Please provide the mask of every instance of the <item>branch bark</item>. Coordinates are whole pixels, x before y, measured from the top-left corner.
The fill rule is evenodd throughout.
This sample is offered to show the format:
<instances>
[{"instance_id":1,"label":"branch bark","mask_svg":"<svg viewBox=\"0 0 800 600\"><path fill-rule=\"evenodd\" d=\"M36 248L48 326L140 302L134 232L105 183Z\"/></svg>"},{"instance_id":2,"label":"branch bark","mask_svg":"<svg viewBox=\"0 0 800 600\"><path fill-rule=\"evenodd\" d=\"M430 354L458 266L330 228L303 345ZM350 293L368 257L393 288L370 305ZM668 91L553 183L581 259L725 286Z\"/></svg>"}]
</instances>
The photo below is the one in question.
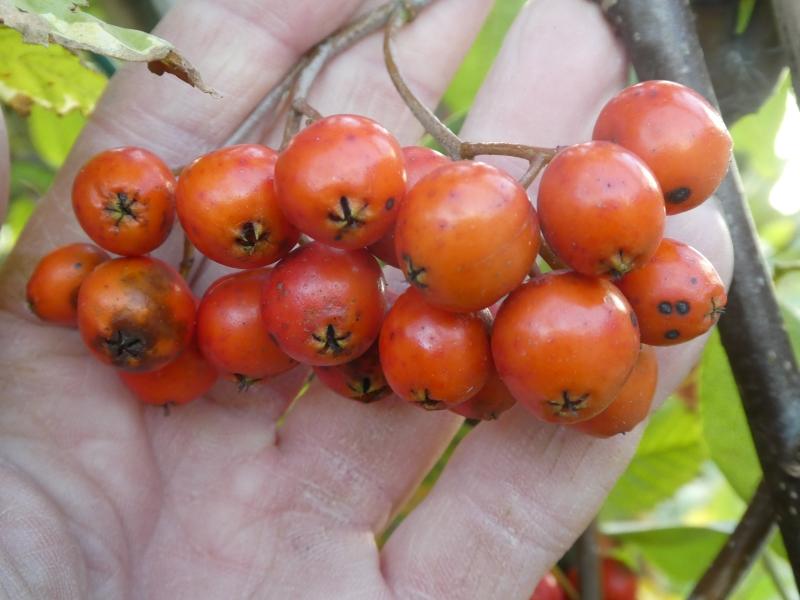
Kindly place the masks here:
<instances>
[{"instance_id":1,"label":"branch bark","mask_svg":"<svg viewBox=\"0 0 800 600\"><path fill-rule=\"evenodd\" d=\"M773 528L774 515L771 498L767 487L762 480L738 525L703 576L698 582L690 595L688 600L720 600L728 597L757 559Z\"/></svg>"},{"instance_id":2,"label":"branch bark","mask_svg":"<svg viewBox=\"0 0 800 600\"><path fill-rule=\"evenodd\" d=\"M744 198L736 164L732 161L730 171L717 192L734 243L735 255L734 281L730 291L726 315L720 321L719 328L740 393L792 568L796 582L800 582L800 450L800 373L780 313L769 273L759 249L757 235ZM670 79L691 86L717 104L697 37L688 3L681 0L603 0L601 4L608 18L622 33L640 79Z\"/></svg>"}]
</instances>

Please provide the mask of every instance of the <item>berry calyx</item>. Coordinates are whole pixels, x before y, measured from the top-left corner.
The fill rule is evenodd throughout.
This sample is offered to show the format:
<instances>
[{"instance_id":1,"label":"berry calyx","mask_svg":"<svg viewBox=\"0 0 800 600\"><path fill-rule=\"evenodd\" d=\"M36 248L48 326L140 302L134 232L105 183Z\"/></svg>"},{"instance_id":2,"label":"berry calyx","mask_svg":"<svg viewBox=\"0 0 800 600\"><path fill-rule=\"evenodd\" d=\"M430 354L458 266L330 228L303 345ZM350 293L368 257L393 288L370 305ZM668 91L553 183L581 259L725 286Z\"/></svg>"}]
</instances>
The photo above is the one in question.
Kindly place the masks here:
<instances>
[{"instance_id":1,"label":"berry calyx","mask_svg":"<svg viewBox=\"0 0 800 600\"><path fill-rule=\"evenodd\" d=\"M370 403L381 399L391 394L392 390L387 383L382 369L378 351L377 340L364 354L349 362L340 365L330 366L313 366L314 373L325 386L340 395L364 403Z\"/></svg>"}]
</instances>

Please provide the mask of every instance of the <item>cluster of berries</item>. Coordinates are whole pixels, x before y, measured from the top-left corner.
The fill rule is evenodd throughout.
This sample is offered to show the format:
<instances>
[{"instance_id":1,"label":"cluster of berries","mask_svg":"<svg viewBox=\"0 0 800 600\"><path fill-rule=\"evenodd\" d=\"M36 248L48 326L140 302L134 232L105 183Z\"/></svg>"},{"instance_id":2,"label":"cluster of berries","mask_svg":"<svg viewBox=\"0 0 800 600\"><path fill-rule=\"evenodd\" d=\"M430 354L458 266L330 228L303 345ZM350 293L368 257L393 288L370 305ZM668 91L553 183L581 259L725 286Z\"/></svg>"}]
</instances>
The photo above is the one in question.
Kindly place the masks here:
<instances>
[{"instance_id":1,"label":"cluster of berries","mask_svg":"<svg viewBox=\"0 0 800 600\"><path fill-rule=\"evenodd\" d=\"M43 319L77 325L87 346L101 361L119 367L122 380L146 403L183 403L203 394L222 372L245 386L302 364L311 365L321 382L340 394L368 403L392 392L427 409L449 409L471 418L492 419L518 401L543 420L573 425L591 434L606 436L629 430L647 414L657 379L656 359L650 346L682 343L710 329L727 301L721 280L708 260L690 246L663 237L665 216L695 207L713 192L726 172L732 142L720 118L699 94L670 82L647 82L625 89L601 111L591 142L560 149L542 175L536 212L524 187L502 170L477 161L452 161L428 148L402 148L389 132L365 116L337 115L319 119L300 131L280 154L259 144L236 145L205 154L183 169L178 179L156 155L138 148L121 148L98 153L76 176L71 197L79 223L100 248L123 257L114 259L95 246L78 244L59 249L41 260L28 285L29 307ZM204 256L239 271L212 284L198 304L186 283L172 267L147 255L167 239L176 215L188 239ZM410 286L388 307L383 270L376 258L401 270ZM564 268L542 274L536 264L541 235Z\"/></svg>"}]
</instances>

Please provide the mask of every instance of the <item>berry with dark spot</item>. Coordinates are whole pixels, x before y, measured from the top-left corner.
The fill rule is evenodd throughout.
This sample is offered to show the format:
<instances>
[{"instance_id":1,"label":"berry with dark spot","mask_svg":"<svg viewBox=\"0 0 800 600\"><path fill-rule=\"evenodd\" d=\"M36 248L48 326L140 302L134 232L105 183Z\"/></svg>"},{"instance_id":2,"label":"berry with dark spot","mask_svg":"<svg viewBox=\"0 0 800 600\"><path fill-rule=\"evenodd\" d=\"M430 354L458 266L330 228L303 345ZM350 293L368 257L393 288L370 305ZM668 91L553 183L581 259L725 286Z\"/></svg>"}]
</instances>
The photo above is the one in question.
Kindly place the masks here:
<instances>
[{"instance_id":1,"label":"berry with dark spot","mask_svg":"<svg viewBox=\"0 0 800 600\"><path fill-rule=\"evenodd\" d=\"M646 81L626 88L608 102L599 115L594 128L593 139L610 141L621 145L638 155L652 170L663 191L667 214L674 214L691 209L703 202L716 190L728 169L732 147L732 140L721 117L705 98L688 87L670 81Z\"/></svg>"},{"instance_id":2,"label":"berry with dark spot","mask_svg":"<svg viewBox=\"0 0 800 600\"><path fill-rule=\"evenodd\" d=\"M196 301L186 283L173 268L159 260L148 257L130 257L116 259L102 263L85 278L78 294L78 326L83 340L92 353L101 361L126 370L145 371L158 369L175 359L189 344L194 329Z\"/></svg>"},{"instance_id":3,"label":"berry with dark spot","mask_svg":"<svg viewBox=\"0 0 800 600\"><path fill-rule=\"evenodd\" d=\"M492 352L499 375L517 400L541 420L559 423L571 423L586 420L598 414L611 403L631 371L639 353L639 331L630 318L632 309L620 291L610 281L573 272L557 271L535 277L512 292L502 305L495 319L492 334Z\"/></svg>"},{"instance_id":4,"label":"berry with dark spot","mask_svg":"<svg viewBox=\"0 0 800 600\"><path fill-rule=\"evenodd\" d=\"M77 326L77 305L79 289L83 281L92 270L110 258L106 252L92 244L76 243L55 249L41 259L35 268L27 284L26 291L26 300L31 311L42 320L71 327Z\"/></svg>"},{"instance_id":5,"label":"berry with dark spot","mask_svg":"<svg viewBox=\"0 0 800 600\"><path fill-rule=\"evenodd\" d=\"M450 162L449 158L432 149L419 146L411 146L402 148L407 177L407 190L411 189L421 178L437 168ZM380 240L369 246L369 250L382 261L395 267L400 268L401 263L396 254L395 247L395 224Z\"/></svg>"},{"instance_id":6,"label":"berry with dark spot","mask_svg":"<svg viewBox=\"0 0 800 600\"><path fill-rule=\"evenodd\" d=\"M282 350L297 361L314 366L328 366L346 363L363 354L377 338L385 309L384 282L381 270L376 260L365 250L347 251L329 247L317 242L312 242L296 249L276 266L263 288L261 303L266 332L272 335Z\"/></svg>"},{"instance_id":7,"label":"berry with dark spot","mask_svg":"<svg viewBox=\"0 0 800 600\"><path fill-rule=\"evenodd\" d=\"M302 232L323 243L343 249L362 248L379 240L392 228L398 207L405 193L406 179L401 146L385 128L370 119L354 115L333 115L316 121L295 135L278 159L275 168L275 185L282 210L290 222Z\"/></svg>"},{"instance_id":8,"label":"berry with dark spot","mask_svg":"<svg viewBox=\"0 0 800 600\"><path fill-rule=\"evenodd\" d=\"M718 320L727 301L724 285L712 264L699 252L690 246L672 239L665 238L654 256L648 264L623 278L617 283L637 313L643 343L654 345L669 345L686 342L708 331ZM672 308L668 312L663 309L668 305Z\"/></svg>"},{"instance_id":9,"label":"berry with dark spot","mask_svg":"<svg viewBox=\"0 0 800 600\"><path fill-rule=\"evenodd\" d=\"M299 239L299 233L287 220L280 209L274 187L274 173L277 154L270 148L255 144L242 144L219 149L199 158L185 168L179 178L176 195L177 214L187 236L200 252L218 263L240 269L261 267L273 263L289 253Z\"/></svg>"},{"instance_id":10,"label":"berry with dark spot","mask_svg":"<svg viewBox=\"0 0 800 600\"><path fill-rule=\"evenodd\" d=\"M379 352L385 377L393 391L403 398L428 410L451 408L466 401L480 391L488 381L491 365L487 315L480 313L452 313L428 304L419 289L411 287L400 296L387 314L380 333Z\"/></svg>"},{"instance_id":11,"label":"berry with dark spot","mask_svg":"<svg viewBox=\"0 0 800 600\"><path fill-rule=\"evenodd\" d=\"M75 177L72 189L72 206L80 225L93 241L106 250L125 256L139 256L150 252L160 246L170 233L175 219L175 179L171 171L159 157L145 149L133 147L122 147L101 152L88 161Z\"/></svg>"},{"instance_id":12,"label":"berry with dark spot","mask_svg":"<svg viewBox=\"0 0 800 600\"><path fill-rule=\"evenodd\" d=\"M544 171L538 195L538 211L543 234L553 252L570 268L588 275L609 276L615 279L645 264L655 252L663 236L665 213L661 191L650 169L636 155L620 146L602 140L566 147L558 153Z\"/></svg>"},{"instance_id":13,"label":"berry with dark spot","mask_svg":"<svg viewBox=\"0 0 800 600\"><path fill-rule=\"evenodd\" d=\"M536 213L524 189L506 173L494 167L476 161L460 161L439 167L421 179L409 192L399 211L395 231L396 252L407 279L419 288L428 302L443 309L460 312L470 312L490 306L520 284L533 265L539 246L539 227ZM424 286L419 285L421 280L414 270L424 269Z\"/></svg>"},{"instance_id":14,"label":"berry with dark spot","mask_svg":"<svg viewBox=\"0 0 800 600\"><path fill-rule=\"evenodd\" d=\"M327 387L342 396L364 403L370 403L381 399L392 393L384 376L380 361L377 341L366 352L354 360L340 365L330 366L314 366L314 372L320 381Z\"/></svg>"}]
</instances>

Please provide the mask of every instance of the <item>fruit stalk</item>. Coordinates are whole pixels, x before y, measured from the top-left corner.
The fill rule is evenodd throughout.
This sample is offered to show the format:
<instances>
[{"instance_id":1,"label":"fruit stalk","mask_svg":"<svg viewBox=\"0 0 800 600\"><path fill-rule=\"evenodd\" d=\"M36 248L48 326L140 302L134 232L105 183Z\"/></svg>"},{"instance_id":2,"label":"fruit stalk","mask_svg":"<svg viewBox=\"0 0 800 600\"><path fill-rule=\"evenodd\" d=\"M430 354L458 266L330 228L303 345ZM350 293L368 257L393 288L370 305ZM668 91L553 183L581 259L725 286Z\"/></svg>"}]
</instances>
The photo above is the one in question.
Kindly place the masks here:
<instances>
[{"instance_id":1,"label":"fruit stalk","mask_svg":"<svg viewBox=\"0 0 800 600\"><path fill-rule=\"evenodd\" d=\"M730 291L726 317L720 321L720 332L739 390L791 565L796 582L800 582L800 515L796 499L800 496L800 373L781 316L768 269L759 249L757 235L745 201L736 163L732 160L730 169L717 192L734 245L734 281ZM647 0L619 0L600 3L611 23L618 29L625 41L640 79L670 79L693 87L716 105L716 99L694 26L689 4L678 0L655 2Z\"/></svg>"}]
</instances>

